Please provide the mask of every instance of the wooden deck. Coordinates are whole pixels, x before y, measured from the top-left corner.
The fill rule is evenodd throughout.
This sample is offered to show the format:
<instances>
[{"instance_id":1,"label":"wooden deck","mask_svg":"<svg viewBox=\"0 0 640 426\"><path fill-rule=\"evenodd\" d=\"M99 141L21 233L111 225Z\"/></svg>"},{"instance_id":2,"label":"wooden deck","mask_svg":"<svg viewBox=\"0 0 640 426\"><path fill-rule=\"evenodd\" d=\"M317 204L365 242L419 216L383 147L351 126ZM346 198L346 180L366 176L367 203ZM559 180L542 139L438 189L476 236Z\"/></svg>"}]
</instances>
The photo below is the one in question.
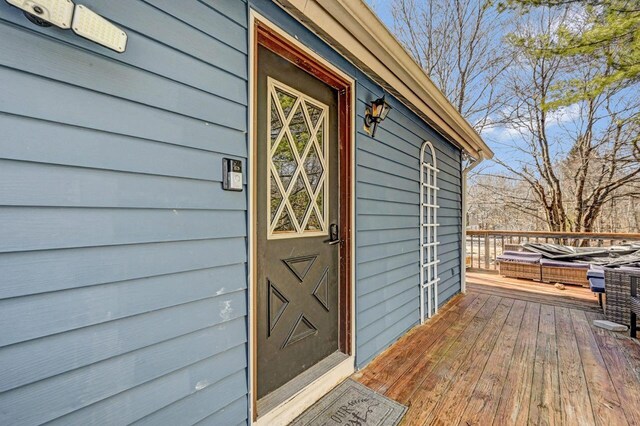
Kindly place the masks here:
<instances>
[{"instance_id":1,"label":"wooden deck","mask_svg":"<svg viewBox=\"0 0 640 426\"><path fill-rule=\"evenodd\" d=\"M606 331L593 326L591 320L601 318L596 301L588 290L576 287L558 290L549 285L502 278L496 275L470 274L468 278L468 293L456 297L441 310L439 315L423 326L416 328L353 377L364 384L410 407L402 425L440 424L445 425L507 425L518 424L609 425L640 424L640 344L623 334Z\"/></svg>"}]
</instances>

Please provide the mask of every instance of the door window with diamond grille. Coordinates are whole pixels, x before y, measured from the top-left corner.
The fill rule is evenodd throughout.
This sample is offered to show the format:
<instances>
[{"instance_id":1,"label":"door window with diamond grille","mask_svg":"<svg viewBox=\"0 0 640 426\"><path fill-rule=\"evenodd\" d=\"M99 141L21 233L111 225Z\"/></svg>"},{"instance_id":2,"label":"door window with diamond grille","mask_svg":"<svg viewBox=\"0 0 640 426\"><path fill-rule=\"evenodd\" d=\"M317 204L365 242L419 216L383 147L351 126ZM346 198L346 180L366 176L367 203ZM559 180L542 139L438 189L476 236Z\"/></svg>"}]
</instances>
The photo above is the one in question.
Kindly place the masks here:
<instances>
[{"instance_id":1,"label":"door window with diamond grille","mask_svg":"<svg viewBox=\"0 0 640 426\"><path fill-rule=\"evenodd\" d=\"M268 82L268 136L270 134L268 162L268 238L315 236L327 234L327 223L328 207L324 201L328 199L328 155L327 150L328 106L269 77Z\"/></svg>"}]
</instances>

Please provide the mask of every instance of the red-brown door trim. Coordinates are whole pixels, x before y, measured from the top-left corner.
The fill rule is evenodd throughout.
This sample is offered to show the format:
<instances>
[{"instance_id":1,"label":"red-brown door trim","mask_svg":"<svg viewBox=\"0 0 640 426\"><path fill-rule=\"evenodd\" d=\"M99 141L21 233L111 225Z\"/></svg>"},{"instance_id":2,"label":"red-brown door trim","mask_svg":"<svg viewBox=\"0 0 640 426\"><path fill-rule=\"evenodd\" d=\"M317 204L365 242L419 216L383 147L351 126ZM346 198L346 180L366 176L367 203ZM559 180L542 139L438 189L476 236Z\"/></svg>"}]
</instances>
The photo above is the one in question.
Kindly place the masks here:
<instances>
[{"instance_id":1,"label":"red-brown door trim","mask_svg":"<svg viewBox=\"0 0 640 426\"><path fill-rule=\"evenodd\" d=\"M283 37L265 24L256 19L254 28L253 65L257 69L257 59L258 45L261 45L296 65L330 86L336 89L338 93L339 163L339 223L342 242L340 246L339 301L339 350L348 355L352 355L352 261L351 256L353 243L352 238L352 163L353 159L352 144L352 82L341 76L289 40ZM256 116L255 111L257 99L253 99L254 119L252 125L256 124ZM254 299L252 308L254 312L256 308ZM254 135L253 145L258 146ZM254 409L254 420L257 415ZM252 377L256 378L255 370ZM253 75L257 75L255 68ZM254 328L256 320L254 315ZM256 350L254 345L254 356Z\"/></svg>"}]
</instances>

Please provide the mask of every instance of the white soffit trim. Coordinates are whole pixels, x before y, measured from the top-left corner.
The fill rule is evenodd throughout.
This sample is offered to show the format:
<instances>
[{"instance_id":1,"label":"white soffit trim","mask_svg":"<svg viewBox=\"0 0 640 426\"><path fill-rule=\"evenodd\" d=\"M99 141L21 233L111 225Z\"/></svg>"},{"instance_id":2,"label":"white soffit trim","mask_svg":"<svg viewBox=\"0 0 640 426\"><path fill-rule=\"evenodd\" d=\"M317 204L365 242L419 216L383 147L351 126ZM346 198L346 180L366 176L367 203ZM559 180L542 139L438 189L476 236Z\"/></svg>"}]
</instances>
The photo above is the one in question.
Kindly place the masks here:
<instances>
[{"instance_id":1,"label":"white soffit trim","mask_svg":"<svg viewBox=\"0 0 640 426\"><path fill-rule=\"evenodd\" d=\"M387 28L362 0L276 0L286 10L318 34L326 41L387 90L402 101L452 142L468 152L473 158L479 158L481 150L485 159L493 158L493 153L474 129L448 101L414 60Z\"/></svg>"}]
</instances>

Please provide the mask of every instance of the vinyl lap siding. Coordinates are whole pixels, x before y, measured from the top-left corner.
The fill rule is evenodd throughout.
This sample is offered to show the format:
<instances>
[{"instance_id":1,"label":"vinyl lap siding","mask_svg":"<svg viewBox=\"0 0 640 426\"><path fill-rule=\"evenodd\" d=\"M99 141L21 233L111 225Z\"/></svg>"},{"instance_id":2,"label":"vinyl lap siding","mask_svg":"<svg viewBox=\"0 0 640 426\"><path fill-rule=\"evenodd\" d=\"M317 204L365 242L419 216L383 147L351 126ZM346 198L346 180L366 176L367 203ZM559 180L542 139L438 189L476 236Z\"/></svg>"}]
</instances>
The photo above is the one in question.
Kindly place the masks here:
<instances>
[{"instance_id":1,"label":"vinyl lap siding","mask_svg":"<svg viewBox=\"0 0 640 426\"><path fill-rule=\"evenodd\" d=\"M363 116L366 105L383 94L382 89L368 77L307 29L293 19L272 2L267 0L251 0L250 5L308 47L356 80L356 172L355 207L356 251L355 255L356 295L356 362L358 367L362 367L419 321L419 154L423 140L431 140L437 152L440 171L439 212L440 265L439 302L443 304L460 290L461 182L461 152L437 134L415 114L402 104L387 95L393 107L389 117L379 126L375 140L362 131Z\"/></svg>"},{"instance_id":2,"label":"vinyl lap siding","mask_svg":"<svg viewBox=\"0 0 640 426\"><path fill-rule=\"evenodd\" d=\"M360 129L366 104L382 95L381 89L361 76L358 80L356 110L358 114L356 144L356 247L357 281L356 291L357 325L356 337L358 366L364 366L376 355L419 322L419 158L421 145L427 139L435 145L439 170L438 219L440 226L438 230L440 266L439 303L443 304L460 290L461 180L461 152L430 129L418 117L397 101L391 99L392 110L386 120L379 126L374 140Z\"/></svg>"},{"instance_id":3,"label":"vinyl lap siding","mask_svg":"<svg viewBox=\"0 0 640 426\"><path fill-rule=\"evenodd\" d=\"M126 424L247 424L247 360L246 193L232 193L221 190L221 158L227 156L247 160L247 5L240 0L148 0L88 0L83 3L127 30L129 38L128 52L119 55L63 30L35 27L17 10L2 2L0 10L0 124L0 404L0 424Z\"/></svg>"},{"instance_id":4,"label":"vinyl lap siding","mask_svg":"<svg viewBox=\"0 0 640 426\"><path fill-rule=\"evenodd\" d=\"M168 0L90 0L86 4L127 30L130 40L127 52L121 56L64 31L34 27L16 9L0 4L0 36L10 42L0 44L0 224L0 352L0 423L106 424L136 422L150 424L198 423L234 425L247 423L247 297L246 194L221 191L221 157L230 156L247 160L247 4L240 0L191 0L187 3ZM360 130L365 103L383 94L378 86L270 1L253 0L251 5L357 80L356 196L356 291L357 363L361 367L418 322L418 157L421 143L428 138L437 147L440 170L440 302L460 291L460 152L431 131L425 123L398 102L373 140Z\"/></svg>"}]
</instances>

